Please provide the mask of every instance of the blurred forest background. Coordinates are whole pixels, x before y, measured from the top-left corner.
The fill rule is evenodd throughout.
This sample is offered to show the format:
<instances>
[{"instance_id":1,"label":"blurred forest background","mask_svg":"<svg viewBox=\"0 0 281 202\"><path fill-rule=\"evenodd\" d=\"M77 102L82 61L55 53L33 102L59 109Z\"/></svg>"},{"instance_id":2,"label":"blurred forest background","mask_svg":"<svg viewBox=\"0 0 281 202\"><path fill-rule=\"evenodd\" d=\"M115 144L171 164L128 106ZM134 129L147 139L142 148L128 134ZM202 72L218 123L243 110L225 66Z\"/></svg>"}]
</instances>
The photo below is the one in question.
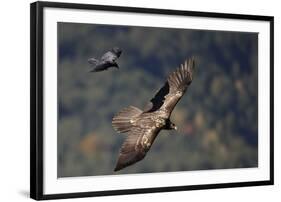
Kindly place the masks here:
<instances>
[{"instance_id":1,"label":"blurred forest background","mask_svg":"<svg viewBox=\"0 0 281 202\"><path fill-rule=\"evenodd\" d=\"M121 26L66 23L58 23L58 146L58 177L85 176L138 173L238 168L258 167L258 33L250 33L195 30ZM168 74L191 56L196 56L196 70L193 82L184 96L175 108L171 118L178 127L178 131L162 131L158 136L151 149L143 160L119 172L113 172L120 148L126 136L115 132L111 125L112 117L123 108L132 105L142 109L164 83ZM86 61L92 56L98 57L115 46L119 47L124 51L118 61L120 71L114 68L107 71L89 74L90 66Z\"/></svg>"}]
</instances>

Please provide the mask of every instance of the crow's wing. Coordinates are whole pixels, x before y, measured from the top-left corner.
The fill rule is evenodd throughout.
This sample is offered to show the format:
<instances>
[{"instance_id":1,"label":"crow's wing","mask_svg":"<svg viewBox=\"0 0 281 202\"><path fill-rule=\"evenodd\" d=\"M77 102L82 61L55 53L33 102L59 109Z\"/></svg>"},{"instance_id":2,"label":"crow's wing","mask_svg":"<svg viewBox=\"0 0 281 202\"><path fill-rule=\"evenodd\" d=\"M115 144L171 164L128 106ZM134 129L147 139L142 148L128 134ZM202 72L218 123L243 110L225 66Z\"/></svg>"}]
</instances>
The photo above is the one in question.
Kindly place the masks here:
<instances>
[{"instance_id":1,"label":"crow's wing","mask_svg":"<svg viewBox=\"0 0 281 202\"><path fill-rule=\"evenodd\" d=\"M157 130L151 130L153 122L152 123L151 119L147 118L147 120L143 120L143 124L147 124L142 126L137 126L131 129L129 133L120 150L118 160L115 168L114 171L118 171L143 159L153 143L158 133Z\"/></svg>"},{"instance_id":2,"label":"crow's wing","mask_svg":"<svg viewBox=\"0 0 281 202\"><path fill-rule=\"evenodd\" d=\"M111 65L113 64L109 63L103 61L99 63L95 66L94 65L94 69L90 71L93 72L97 72L106 70L111 67L113 66Z\"/></svg>"},{"instance_id":3,"label":"crow's wing","mask_svg":"<svg viewBox=\"0 0 281 202\"><path fill-rule=\"evenodd\" d=\"M101 61L108 62L113 62L117 59L117 55L110 51L106 52L101 58Z\"/></svg>"},{"instance_id":4,"label":"crow's wing","mask_svg":"<svg viewBox=\"0 0 281 202\"><path fill-rule=\"evenodd\" d=\"M150 102L146 107L144 111L147 112L152 112L157 110L161 108L166 110L170 114L174 108L185 92L187 88L191 83L193 78L194 62L194 58L185 61L185 63L183 64L168 76L168 78L164 85L156 94L150 101Z\"/></svg>"}]
</instances>

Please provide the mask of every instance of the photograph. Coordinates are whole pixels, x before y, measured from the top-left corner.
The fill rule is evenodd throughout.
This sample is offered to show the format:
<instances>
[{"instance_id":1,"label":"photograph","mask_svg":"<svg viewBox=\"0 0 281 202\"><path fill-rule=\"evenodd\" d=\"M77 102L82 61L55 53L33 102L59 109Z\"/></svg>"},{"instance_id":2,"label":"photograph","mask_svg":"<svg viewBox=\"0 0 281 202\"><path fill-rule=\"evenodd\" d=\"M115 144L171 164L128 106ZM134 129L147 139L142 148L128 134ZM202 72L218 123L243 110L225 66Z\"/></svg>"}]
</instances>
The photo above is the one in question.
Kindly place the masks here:
<instances>
[{"instance_id":1,"label":"photograph","mask_svg":"<svg viewBox=\"0 0 281 202\"><path fill-rule=\"evenodd\" d=\"M277 156L281 151L281 135L281 125L277 123L281 116L281 92L279 88L281 81L278 77L281 73L281 61L278 57L281 41L274 33L281 33L281 12L277 2L235 0L231 1L178 1L144 0L132 1L120 0L98 1L94 0L62 1L46 1L18 0L14 1L3 1L1 16L1 82L2 145L1 150L1 188L0 202L47 201L58 201L62 199L80 202L171 202L176 201L201 202L250 202L279 201L281 190L281 158ZM19 61L20 65L11 65Z\"/></svg>"},{"instance_id":2,"label":"photograph","mask_svg":"<svg viewBox=\"0 0 281 202\"><path fill-rule=\"evenodd\" d=\"M57 22L57 178L71 177L115 175L213 170L251 168L259 167L258 82L258 60L259 32L230 31L123 25L99 24L68 22Z\"/></svg>"},{"instance_id":3,"label":"photograph","mask_svg":"<svg viewBox=\"0 0 281 202\"><path fill-rule=\"evenodd\" d=\"M270 185L274 184L274 114L273 92L274 58L274 16L149 8L51 2L36 2L31 4L31 49L31 89L30 182L31 198L38 200L148 193L193 190L235 187Z\"/></svg>"}]
</instances>

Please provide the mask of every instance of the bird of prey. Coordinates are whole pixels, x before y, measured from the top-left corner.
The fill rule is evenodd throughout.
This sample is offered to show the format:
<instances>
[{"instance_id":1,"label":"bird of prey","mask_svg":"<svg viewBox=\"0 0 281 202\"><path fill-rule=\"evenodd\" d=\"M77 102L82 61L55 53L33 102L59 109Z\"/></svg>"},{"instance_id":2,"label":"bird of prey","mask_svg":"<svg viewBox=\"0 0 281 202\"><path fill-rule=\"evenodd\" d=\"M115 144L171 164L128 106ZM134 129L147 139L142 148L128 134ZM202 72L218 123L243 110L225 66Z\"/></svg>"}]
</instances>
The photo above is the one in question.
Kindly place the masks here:
<instances>
[{"instance_id":1,"label":"bird of prey","mask_svg":"<svg viewBox=\"0 0 281 202\"><path fill-rule=\"evenodd\" d=\"M97 72L106 70L109 68L114 67L119 69L119 67L117 63L116 62L117 58L119 58L122 52L121 48L115 47L109 51L104 54L100 59L92 58L88 59L88 63L90 63L93 67L93 69L89 72Z\"/></svg>"},{"instance_id":2,"label":"bird of prey","mask_svg":"<svg viewBox=\"0 0 281 202\"><path fill-rule=\"evenodd\" d=\"M195 64L194 61L194 57L188 60L168 76L167 80L163 86L150 101L146 108L143 111L134 106L130 106L122 110L113 118L112 123L113 128L119 133L127 133L127 137L121 148L116 166L114 171L118 171L143 159L151 147L155 139L161 130L164 129L168 130L177 129L174 123L171 122L170 117L173 110L178 102L184 94L191 83L193 78L193 72Z\"/></svg>"}]
</instances>

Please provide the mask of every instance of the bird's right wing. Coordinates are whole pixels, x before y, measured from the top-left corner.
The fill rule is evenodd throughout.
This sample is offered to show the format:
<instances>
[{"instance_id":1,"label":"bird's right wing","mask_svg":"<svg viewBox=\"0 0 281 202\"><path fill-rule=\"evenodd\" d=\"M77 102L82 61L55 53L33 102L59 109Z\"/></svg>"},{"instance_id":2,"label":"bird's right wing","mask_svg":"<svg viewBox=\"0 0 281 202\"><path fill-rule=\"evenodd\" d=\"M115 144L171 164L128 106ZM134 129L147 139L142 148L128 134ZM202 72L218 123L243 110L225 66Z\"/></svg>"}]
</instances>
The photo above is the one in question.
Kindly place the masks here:
<instances>
[{"instance_id":1,"label":"bird's right wing","mask_svg":"<svg viewBox=\"0 0 281 202\"><path fill-rule=\"evenodd\" d=\"M122 146L120 150L118 160L115 168L114 171L118 171L143 159L150 148L155 139L157 135L158 134L154 131L150 130L139 127L136 127L132 128Z\"/></svg>"},{"instance_id":2,"label":"bird's right wing","mask_svg":"<svg viewBox=\"0 0 281 202\"><path fill-rule=\"evenodd\" d=\"M101 61L110 62L114 62L117 58L116 54L115 54L110 51L106 52L101 58Z\"/></svg>"},{"instance_id":3,"label":"bird's right wing","mask_svg":"<svg viewBox=\"0 0 281 202\"><path fill-rule=\"evenodd\" d=\"M161 108L163 108L169 112L170 113L171 113L177 103L183 95L185 92L187 88L191 83L193 78L194 62L194 58L185 61L185 63L183 64L173 72L169 75L167 80L163 86L150 101L148 105L145 108L144 112L152 112L157 110Z\"/></svg>"}]
</instances>

